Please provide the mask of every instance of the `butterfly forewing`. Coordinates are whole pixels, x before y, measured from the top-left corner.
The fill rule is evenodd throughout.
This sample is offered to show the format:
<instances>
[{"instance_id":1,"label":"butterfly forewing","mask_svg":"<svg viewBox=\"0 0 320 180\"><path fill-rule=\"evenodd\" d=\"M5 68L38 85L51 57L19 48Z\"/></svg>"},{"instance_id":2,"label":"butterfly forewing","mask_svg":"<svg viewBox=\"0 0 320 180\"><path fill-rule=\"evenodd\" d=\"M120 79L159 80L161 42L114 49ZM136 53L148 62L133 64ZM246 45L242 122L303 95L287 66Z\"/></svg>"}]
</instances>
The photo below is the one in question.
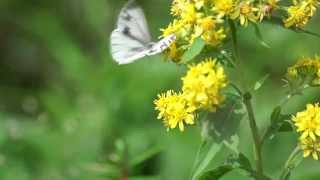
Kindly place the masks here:
<instances>
[{"instance_id":1,"label":"butterfly forewing","mask_svg":"<svg viewBox=\"0 0 320 180\"><path fill-rule=\"evenodd\" d=\"M146 56L146 52L147 48L146 49L145 45L140 42L125 35L122 31L116 30L114 30L111 35L111 53L115 61L120 64L125 64L133 62L135 60L143 57Z\"/></svg>"},{"instance_id":2,"label":"butterfly forewing","mask_svg":"<svg viewBox=\"0 0 320 180\"><path fill-rule=\"evenodd\" d=\"M139 40L142 42L147 44L151 42L151 39L146 19L143 11L141 7L139 7L135 1L131 0L123 7L120 13L117 24L117 29L124 30L122 29L126 29L129 31L130 35Z\"/></svg>"}]
</instances>

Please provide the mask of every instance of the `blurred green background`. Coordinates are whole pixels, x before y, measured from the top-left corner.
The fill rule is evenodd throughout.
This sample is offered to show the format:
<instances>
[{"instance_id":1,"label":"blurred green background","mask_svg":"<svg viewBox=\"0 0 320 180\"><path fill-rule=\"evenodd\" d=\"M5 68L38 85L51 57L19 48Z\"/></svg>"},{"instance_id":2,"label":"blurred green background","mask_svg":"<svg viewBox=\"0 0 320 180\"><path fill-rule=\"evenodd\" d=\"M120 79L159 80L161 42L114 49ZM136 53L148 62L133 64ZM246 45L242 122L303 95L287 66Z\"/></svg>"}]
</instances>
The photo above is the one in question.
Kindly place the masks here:
<instances>
[{"instance_id":1,"label":"blurred green background","mask_svg":"<svg viewBox=\"0 0 320 180\"><path fill-rule=\"evenodd\" d=\"M116 19L124 0L59 0L55 1L45 0L0 0L0 180L75 180L88 179L92 180L119 179L150 179L183 180L188 178L200 143L200 129L196 126L188 128L184 133L175 130L167 132L160 121L156 119L153 102L157 94L168 89L176 89L180 87L180 77L185 71L185 67L163 61L161 56L150 57L129 65L119 66L112 61L109 51L109 36L115 25ZM267 49L259 45L251 27L240 30L241 53L245 65L247 77L252 83L269 72L270 77L262 88L255 93L254 104L260 128L266 128L272 108L278 104L285 92L282 79L287 67L295 62L300 56L311 56L320 52L320 40L307 34L298 34L270 24L262 24L262 32L265 39L272 47ZM278 176L285 160L296 144L296 135L283 133L278 135L266 144L264 151L265 164L267 173L274 177ZM143 6L154 38L160 35L159 28L166 26L171 19L169 14L170 0L140 0L139 3ZM308 159L301 164L293 174L293 180L305 180L320 179L319 163ZM306 103L319 101L319 90L308 90L304 96L295 98L285 108L286 113L293 113L304 108ZM240 150L253 160L253 147L246 119L241 121L240 139ZM319 15L307 26L309 30L320 33ZM222 178L226 180L247 179L235 171ZM210 167L216 166L226 154L221 151Z\"/></svg>"}]
</instances>

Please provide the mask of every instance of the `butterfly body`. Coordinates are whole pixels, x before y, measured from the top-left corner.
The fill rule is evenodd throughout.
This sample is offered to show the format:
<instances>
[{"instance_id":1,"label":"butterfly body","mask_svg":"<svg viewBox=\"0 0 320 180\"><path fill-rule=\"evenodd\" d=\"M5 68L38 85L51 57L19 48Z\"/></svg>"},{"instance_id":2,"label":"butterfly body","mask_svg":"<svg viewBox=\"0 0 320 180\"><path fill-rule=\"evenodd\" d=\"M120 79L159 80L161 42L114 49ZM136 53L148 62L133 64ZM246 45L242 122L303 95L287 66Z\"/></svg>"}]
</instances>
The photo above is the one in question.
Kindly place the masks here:
<instances>
[{"instance_id":1,"label":"butterfly body","mask_svg":"<svg viewBox=\"0 0 320 180\"><path fill-rule=\"evenodd\" d=\"M130 0L122 9L119 15L117 23L117 27L111 34L111 53L115 61L120 64L127 64L146 56L150 56L161 53L170 46L176 37L174 34L168 36L162 39L158 42L152 42L145 17L142 9L136 4L134 0Z\"/></svg>"}]
</instances>

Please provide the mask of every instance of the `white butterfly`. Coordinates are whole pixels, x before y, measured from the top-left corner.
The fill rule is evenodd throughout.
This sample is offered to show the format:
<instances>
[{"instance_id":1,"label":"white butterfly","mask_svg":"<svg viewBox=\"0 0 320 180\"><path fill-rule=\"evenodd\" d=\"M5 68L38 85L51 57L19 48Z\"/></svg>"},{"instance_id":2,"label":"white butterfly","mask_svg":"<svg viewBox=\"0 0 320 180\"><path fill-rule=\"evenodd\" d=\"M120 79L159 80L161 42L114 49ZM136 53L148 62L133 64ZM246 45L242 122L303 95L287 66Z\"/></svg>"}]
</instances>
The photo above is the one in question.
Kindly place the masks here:
<instances>
[{"instance_id":1,"label":"white butterfly","mask_svg":"<svg viewBox=\"0 0 320 180\"><path fill-rule=\"evenodd\" d=\"M151 37L148 28L146 20L142 8L138 6L134 0L130 0L122 9L119 15L117 23L117 27L111 34L110 41L111 39L111 53L115 61L120 64L127 64L144 57L154 55L162 52L169 47L176 38L174 34L168 36L155 43L151 41Z\"/></svg>"}]
</instances>

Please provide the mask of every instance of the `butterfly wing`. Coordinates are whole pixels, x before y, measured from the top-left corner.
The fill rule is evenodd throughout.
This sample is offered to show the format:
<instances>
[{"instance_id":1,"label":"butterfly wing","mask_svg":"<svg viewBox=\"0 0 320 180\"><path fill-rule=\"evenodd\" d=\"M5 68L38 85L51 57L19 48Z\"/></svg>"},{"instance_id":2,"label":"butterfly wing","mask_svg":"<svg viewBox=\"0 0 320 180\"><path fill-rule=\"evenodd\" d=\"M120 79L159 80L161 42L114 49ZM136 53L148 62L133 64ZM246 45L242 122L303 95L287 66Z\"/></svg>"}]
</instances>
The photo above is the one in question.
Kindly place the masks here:
<instances>
[{"instance_id":1,"label":"butterfly wing","mask_svg":"<svg viewBox=\"0 0 320 180\"><path fill-rule=\"evenodd\" d=\"M129 28L132 35L133 35L142 42L146 43L146 44L151 42L151 38L148 27L146 19L142 8L137 4L135 0L129 0L127 4L123 7L119 15L119 17L117 23L117 29L124 30L122 29Z\"/></svg>"},{"instance_id":2,"label":"butterfly wing","mask_svg":"<svg viewBox=\"0 0 320 180\"><path fill-rule=\"evenodd\" d=\"M136 4L135 0L130 0L122 9L119 16L117 24L117 29L112 32L111 37L111 53L114 60L120 64L127 64L132 62L143 57L148 56L154 55L162 52L169 47L171 43L175 40L175 35L173 34L163 39L156 43L152 43L145 17L142 9Z\"/></svg>"},{"instance_id":3,"label":"butterfly wing","mask_svg":"<svg viewBox=\"0 0 320 180\"><path fill-rule=\"evenodd\" d=\"M111 37L111 53L113 57L114 60L119 64L126 64L130 63L147 55L147 52L148 48L143 44L141 42L134 39L127 35L123 32L116 29L112 32Z\"/></svg>"},{"instance_id":4,"label":"butterfly wing","mask_svg":"<svg viewBox=\"0 0 320 180\"><path fill-rule=\"evenodd\" d=\"M130 63L147 55L147 51L151 40L145 17L142 9L138 6L134 0L130 0L122 9L119 15L117 25L117 29L112 32L110 37L111 41L111 53L114 60L120 64L125 64Z\"/></svg>"}]
</instances>

